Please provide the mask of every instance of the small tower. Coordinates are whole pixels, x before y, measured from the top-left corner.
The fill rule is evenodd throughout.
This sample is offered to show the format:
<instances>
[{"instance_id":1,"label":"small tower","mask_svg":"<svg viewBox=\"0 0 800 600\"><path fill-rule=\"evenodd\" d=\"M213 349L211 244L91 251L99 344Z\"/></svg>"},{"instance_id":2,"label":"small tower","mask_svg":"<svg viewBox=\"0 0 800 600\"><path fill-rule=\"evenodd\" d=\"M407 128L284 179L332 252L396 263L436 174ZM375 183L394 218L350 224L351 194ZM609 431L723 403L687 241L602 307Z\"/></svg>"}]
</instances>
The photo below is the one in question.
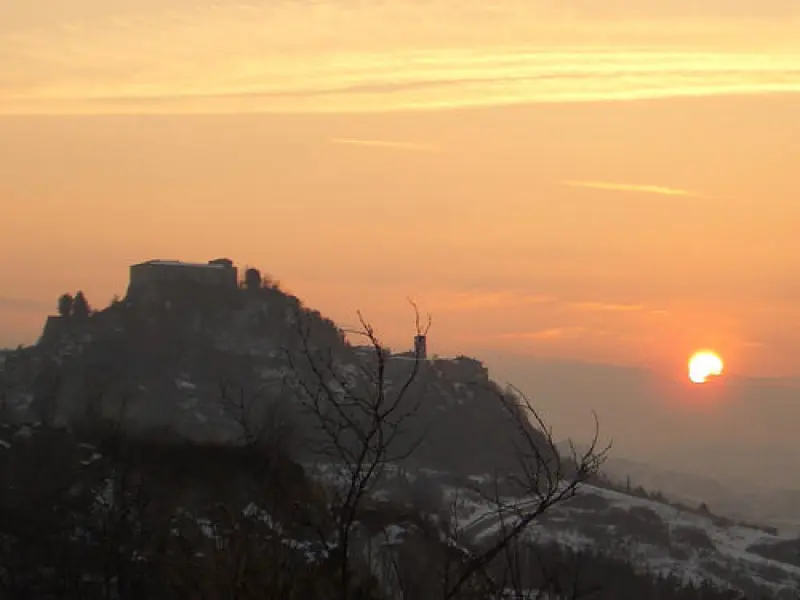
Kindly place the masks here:
<instances>
[{"instance_id":1,"label":"small tower","mask_svg":"<svg viewBox=\"0 0 800 600\"><path fill-rule=\"evenodd\" d=\"M427 359L427 343L425 335L416 335L414 339L414 350L415 356L421 359Z\"/></svg>"}]
</instances>

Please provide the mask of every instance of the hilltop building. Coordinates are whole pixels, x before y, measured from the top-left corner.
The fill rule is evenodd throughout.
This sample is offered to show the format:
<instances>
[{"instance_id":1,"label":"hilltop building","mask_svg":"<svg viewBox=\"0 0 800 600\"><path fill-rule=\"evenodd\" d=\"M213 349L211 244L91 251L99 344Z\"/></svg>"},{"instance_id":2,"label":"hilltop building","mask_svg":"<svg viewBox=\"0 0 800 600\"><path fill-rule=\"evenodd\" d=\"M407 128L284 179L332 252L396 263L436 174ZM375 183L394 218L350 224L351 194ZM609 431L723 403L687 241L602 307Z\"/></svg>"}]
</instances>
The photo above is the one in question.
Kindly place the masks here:
<instances>
[{"instance_id":1,"label":"hilltop building","mask_svg":"<svg viewBox=\"0 0 800 600\"><path fill-rule=\"evenodd\" d=\"M384 356L386 359L409 360L414 360L418 359L424 361L430 360L427 353L427 339L425 335L416 335L414 338L414 344L413 349L405 352L397 353L393 353L384 347ZM373 356L375 352L374 346L357 346L353 349L359 354L365 356Z\"/></svg>"},{"instance_id":2,"label":"hilltop building","mask_svg":"<svg viewBox=\"0 0 800 600\"><path fill-rule=\"evenodd\" d=\"M404 352L396 353L391 352L388 348L383 348L383 354L385 359L392 360L415 360L418 358L424 361L428 361L427 350L427 341L425 335L416 335L414 338L414 345L413 349ZM371 357L375 357L375 348L371 345L354 346L354 351L361 356Z\"/></svg>"},{"instance_id":3,"label":"hilltop building","mask_svg":"<svg viewBox=\"0 0 800 600\"><path fill-rule=\"evenodd\" d=\"M128 298L146 299L155 295L166 286L171 286L183 284L198 285L212 289L237 289L238 273L232 261L225 258L221 258L204 263L193 263L174 260L152 260L130 266Z\"/></svg>"}]
</instances>

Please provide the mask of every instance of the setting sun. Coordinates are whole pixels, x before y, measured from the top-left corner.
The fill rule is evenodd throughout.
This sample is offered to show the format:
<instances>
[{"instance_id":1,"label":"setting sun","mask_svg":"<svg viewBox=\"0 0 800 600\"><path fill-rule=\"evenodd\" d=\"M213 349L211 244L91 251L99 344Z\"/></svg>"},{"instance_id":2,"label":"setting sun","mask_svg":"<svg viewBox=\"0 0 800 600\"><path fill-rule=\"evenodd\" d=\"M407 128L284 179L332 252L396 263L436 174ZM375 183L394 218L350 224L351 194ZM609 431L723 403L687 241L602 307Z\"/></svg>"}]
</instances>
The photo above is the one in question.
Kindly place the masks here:
<instances>
[{"instance_id":1,"label":"setting sun","mask_svg":"<svg viewBox=\"0 0 800 600\"><path fill-rule=\"evenodd\" d=\"M698 351L691 356L688 364L689 374L689 378L692 383L701 384L706 382L709 377L722 375L723 369L723 362L719 355L711 351Z\"/></svg>"}]
</instances>

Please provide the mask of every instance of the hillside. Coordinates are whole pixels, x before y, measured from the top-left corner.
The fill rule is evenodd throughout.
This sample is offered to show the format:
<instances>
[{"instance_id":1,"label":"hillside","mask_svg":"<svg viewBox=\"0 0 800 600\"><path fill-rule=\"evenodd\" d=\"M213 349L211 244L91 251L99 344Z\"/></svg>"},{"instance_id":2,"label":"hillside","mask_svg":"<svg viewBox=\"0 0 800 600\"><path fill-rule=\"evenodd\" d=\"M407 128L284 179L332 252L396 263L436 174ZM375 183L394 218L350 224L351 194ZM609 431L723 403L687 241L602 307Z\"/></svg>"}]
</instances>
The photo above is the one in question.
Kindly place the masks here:
<instances>
[{"instance_id":1,"label":"hillside","mask_svg":"<svg viewBox=\"0 0 800 600\"><path fill-rule=\"evenodd\" d=\"M244 572L249 592L240 590L238 597L255 599L270 590L288 598L326 598L325 586L336 587L329 569L336 543L323 507L321 490L331 484L332 466L315 463L303 467L287 460L264 471L260 459L244 450L211 445L127 441L112 434L79 439L64 431L35 426L0 426L0 527L6 540L0 558L15 571L0 570L0 582L7 591L35 585L41 598L104 598L102 569L123 569L132 597L174 598L196 584L198 597L219 598L236 582L235 571L249 563L258 570ZM752 599L791 598L800 583L799 540L770 534L756 528L729 524L715 517L681 510L586 483L577 496L539 516L515 545L514 555L524 565L514 578L506 571L507 554L490 567L496 581L507 581L505 599L519 599L512 588L548 590L549 600L572 598L572 585L599 600L675 598L720 600L746 597ZM436 599L443 564L457 573L473 554L493 543L504 527L512 527L518 511L541 501L534 497L502 497L502 509L490 498L493 488L490 476L463 478L428 469L414 472L392 467L359 511L353 542L364 554L362 581L387 593L368 598ZM70 596L62 586L71 581L69 571L56 580L41 574L39 567L66 568L82 571L79 596ZM94 553L110 542L115 551L107 556ZM468 595L453 597L496 599L501 595ZM69 535L76 525L84 532L80 537ZM310 525L317 518L322 530Z\"/></svg>"},{"instance_id":2,"label":"hillside","mask_svg":"<svg viewBox=\"0 0 800 600\"><path fill-rule=\"evenodd\" d=\"M519 411L516 395L497 386L479 361L465 357L433 361L414 353L391 354L379 345L354 346L334 323L271 284L204 294L200 288L183 285L160 287L156 302L127 298L84 318L51 317L38 345L9 353L0 372L3 398L0 433L0 482L8 561L18 561L18 576L0 569L3 585L22 589L38 578L47 589L40 597L104 597L113 582L80 578L112 568L119 597L184 598L189 580L203 581L192 597L222 598L233 559L248 561L247 589L235 597L262 597L267 588L283 597L328 598L338 586L348 598L521 598L546 590L549 600L568 598L580 567L582 584L596 587L594 598L678 599L783 598L800 586L799 542L791 537L617 489L595 474L602 452L584 464L558 457L548 431ZM516 536L502 543L509 527L531 520ZM113 543L114 566L96 555ZM452 595L440 595L441 581L458 582ZM75 578L50 577L68 568ZM83 591L67 596L63 584Z\"/></svg>"},{"instance_id":3,"label":"hillside","mask_svg":"<svg viewBox=\"0 0 800 600\"><path fill-rule=\"evenodd\" d=\"M796 532L800 530L800 504L798 500L799 491L788 487L770 487L759 485L744 477L734 479L689 473L617 456L612 451L603 464L602 472L621 487L643 488L652 491L659 491L672 500L691 506L707 505L717 513L736 519L750 521ZM562 450L568 448L568 444L562 442L557 446Z\"/></svg>"},{"instance_id":4,"label":"hillside","mask_svg":"<svg viewBox=\"0 0 800 600\"><path fill-rule=\"evenodd\" d=\"M351 396L370 399L378 392L373 348L353 347L334 323L275 286L268 283L256 289L235 288L210 296L188 285L163 288L158 303L126 298L84 319L50 317L38 345L14 354L6 370L13 383L8 403L16 420L76 425L101 418L124 419L127 431L151 437L166 435L199 442L238 443L247 433L245 427L263 429L266 420L280 420L299 452L309 452L317 444L297 441L318 428L308 390L298 389L309 382L329 393L340 393L343 386ZM408 460L421 466L460 472L479 472L513 467L517 428L510 426L504 391L494 384L480 361L466 358L415 361L408 355L388 356L381 368L381 383L388 398L404 397L397 411L405 416L393 440L392 454L414 453ZM529 433L544 447L538 432L530 429ZM479 435L484 442L476 449L473 442Z\"/></svg>"},{"instance_id":5,"label":"hillside","mask_svg":"<svg viewBox=\"0 0 800 600\"><path fill-rule=\"evenodd\" d=\"M581 488L576 497L553 509L538 519L526 535L537 544L556 543L572 549L602 549L606 555L615 556L654 573L675 575L688 582L712 581L721 587L741 591L756 597L761 594L774 598L794 598L800 585L800 539L751 526L735 524L715 516L682 510L670 505L587 484ZM470 531L478 540L497 532L500 520L494 515L470 526ZM491 512L484 502L464 500L466 522L473 523L477 514Z\"/></svg>"},{"instance_id":6,"label":"hillside","mask_svg":"<svg viewBox=\"0 0 800 600\"><path fill-rule=\"evenodd\" d=\"M700 586L711 585L720 590L729 590L736 598L796 598L800 585L800 539L795 533L780 533L773 528L739 522L712 513L612 489L602 483L583 483L573 497L548 509L528 527L520 542L536 548L546 548L548 553L594 554L630 565L639 572L672 579L679 585ZM497 484L504 480L487 474L460 480L449 473L426 469L413 473L398 468L382 484L376 493L377 497L402 503L411 489L418 505L445 511L450 520L449 528L465 546L478 547L489 543L514 525L521 514L541 504L542 496L496 495ZM616 598L613 584L597 576L604 593L599 598Z\"/></svg>"}]
</instances>

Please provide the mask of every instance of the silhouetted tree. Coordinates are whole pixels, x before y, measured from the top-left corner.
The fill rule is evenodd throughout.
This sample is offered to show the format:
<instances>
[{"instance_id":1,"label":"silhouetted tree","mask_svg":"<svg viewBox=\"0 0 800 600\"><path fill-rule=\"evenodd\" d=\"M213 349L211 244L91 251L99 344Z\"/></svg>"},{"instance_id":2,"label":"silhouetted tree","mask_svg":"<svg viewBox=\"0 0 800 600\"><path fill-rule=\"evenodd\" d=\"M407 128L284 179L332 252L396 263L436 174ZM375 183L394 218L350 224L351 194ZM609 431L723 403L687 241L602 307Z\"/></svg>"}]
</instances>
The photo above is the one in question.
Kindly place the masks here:
<instances>
[{"instance_id":1,"label":"silhouetted tree","mask_svg":"<svg viewBox=\"0 0 800 600\"><path fill-rule=\"evenodd\" d=\"M259 270L255 268L248 268L245 273L245 287L249 290L256 290L260 288L262 283L262 278L261 274Z\"/></svg>"},{"instance_id":2,"label":"silhouetted tree","mask_svg":"<svg viewBox=\"0 0 800 600\"><path fill-rule=\"evenodd\" d=\"M301 349L296 355L286 352L292 370L287 382L296 393L305 412L313 418L315 428L323 434L314 449L337 467L337 475L344 484L331 486L329 502L332 522L315 525L324 544L329 543L327 530L333 529L336 542L332 547L331 558L338 582L335 598L346 600L356 597L357 575L354 565L354 530L369 496L389 466L410 456L421 442L421 438L413 440L402 448L395 448L405 422L417 412L421 399L410 398L412 386L420 371L423 358L416 353L409 373L390 391L387 369L389 354L370 324L358 313L361 328L350 332L366 340L372 350L372 364L361 371L367 377L364 386L352 385L329 351L321 350L315 342L311 325L316 322L297 311L296 322ZM417 306L412 304L416 315L417 335L426 335L431 323L421 324Z\"/></svg>"},{"instance_id":3,"label":"silhouetted tree","mask_svg":"<svg viewBox=\"0 0 800 600\"><path fill-rule=\"evenodd\" d=\"M65 293L59 297L58 304L58 312L61 317L70 317L72 314L74 303L74 299L72 295Z\"/></svg>"},{"instance_id":4,"label":"silhouetted tree","mask_svg":"<svg viewBox=\"0 0 800 600\"><path fill-rule=\"evenodd\" d=\"M72 308L72 315L77 318L85 318L89 316L90 312L90 307L82 291L78 291L74 299L74 302Z\"/></svg>"},{"instance_id":5,"label":"silhouetted tree","mask_svg":"<svg viewBox=\"0 0 800 600\"><path fill-rule=\"evenodd\" d=\"M296 320L300 350L295 353L287 352L291 372L286 380L319 434L318 439L306 441L333 467L337 483L328 489L326 518L332 521L313 524L331 553L331 564L339 581L334 596L342 600L354 598L359 552L356 531L379 483L394 466L412 456L423 441L424 433L402 441L421 405L422 397L414 385L423 368L424 360L417 348L407 371L397 378L392 371L390 351L380 340L372 326L358 313L360 328L347 332L364 339L371 352L355 369L362 377L354 378L351 371L343 369L332 352L315 343L309 321L298 313ZM486 577L490 567L501 559L506 548L516 542L533 522L551 508L573 497L581 485L597 472L607 453L597 445L597 422L593 440L586 453L569 456L571 470L559 454L549 428L520 391L511 387L506 391L494 390L515 439L514 449L519 471L508 476L519 497L529 498L527 502L506 501L498 493L489 499L492 516L506 525L501 532L481 547L444 561L437 596L443 600L502 598L502 592ZM431 325L430 317L423 323L416 305L411 301L415 313L416 335L426 335ZM395 598L420 598L418 593L406 595L401 585ZM447 546L458 546L455 537L446 531Z\"/></svg>"}]
</instances>

